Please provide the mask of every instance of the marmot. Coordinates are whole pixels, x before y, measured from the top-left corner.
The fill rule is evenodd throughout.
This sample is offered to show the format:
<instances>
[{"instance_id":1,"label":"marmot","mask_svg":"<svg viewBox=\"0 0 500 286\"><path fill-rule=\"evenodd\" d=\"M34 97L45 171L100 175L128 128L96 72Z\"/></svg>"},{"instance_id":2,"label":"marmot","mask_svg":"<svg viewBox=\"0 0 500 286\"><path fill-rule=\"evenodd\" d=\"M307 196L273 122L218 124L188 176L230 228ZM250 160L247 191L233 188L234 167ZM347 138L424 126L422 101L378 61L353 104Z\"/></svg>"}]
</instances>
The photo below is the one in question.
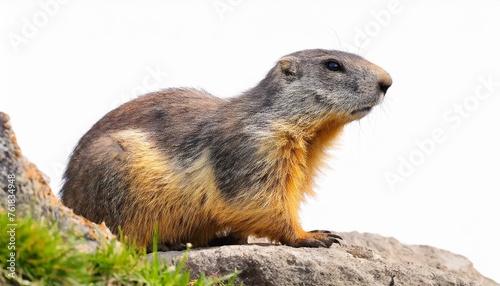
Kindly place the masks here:
<instances>
[{"instance_id":1,"label":"marmot","mask_svg":"<svg viewBox=\"0 0 500 286\"><path fill-rule=\"evenodd\" d=\"M281 58L258 85L238 96L228 99L218 98L206 92L192 89L168 89L144 95L122 105L105 115L82 137L71 155L62 186L62 202L77 213L97 223L104 221L115 234L120 227L125 235L136 240L138 246L144 247L152 245L154 227L158 223L158 241L163 246L174 248L188 242L195 247L225 244L244 243L249 235L262 237L294 247L329 247L341 238L328 231L304 231L299 222L299 208L306 195L313 195L313 181L325 155L325 150L340 133L346 123L362 118L376 105L380 103L392 82L390 75L381 68L357 55L336 51L314 49L296 52Z\"/></svg>"}]
</instances>

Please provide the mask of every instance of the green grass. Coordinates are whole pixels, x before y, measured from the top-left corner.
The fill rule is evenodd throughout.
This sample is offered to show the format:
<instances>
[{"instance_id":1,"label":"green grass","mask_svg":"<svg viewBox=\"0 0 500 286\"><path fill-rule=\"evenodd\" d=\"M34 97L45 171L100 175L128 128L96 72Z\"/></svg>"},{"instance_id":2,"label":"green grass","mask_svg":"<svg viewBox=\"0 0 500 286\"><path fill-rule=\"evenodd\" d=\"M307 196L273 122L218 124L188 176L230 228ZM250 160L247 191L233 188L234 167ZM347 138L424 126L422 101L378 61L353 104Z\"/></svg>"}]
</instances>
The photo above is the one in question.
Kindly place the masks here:
<instances>
[{"instance_id":1,"label":"green grass","mask_svg":"<svg viewBox=\"0 0 500 286\"><path fill-rule=\"evenodd\" d=\"M7 247L10 240L7 214L0 212L0 262L1 268L0 285L141 285L234 285L237 272L226 276L217 278L201 276L198 280L192 282L189 272L182 269L187 257L187 251L183 258L177 266L170 266L159 261L155 251L152 261L146 259L146 251L139 251L128 243L119 244L116 239L112 240L109 246L92 254L85 254L76 250L80 239L72 235L62 236L57 227L46 222L36 221L30 218L17 219L15 251L16 255L16 274L14 280L9 275L8 264L7 260L11 251Z\"/></svg>"}]
</instances>

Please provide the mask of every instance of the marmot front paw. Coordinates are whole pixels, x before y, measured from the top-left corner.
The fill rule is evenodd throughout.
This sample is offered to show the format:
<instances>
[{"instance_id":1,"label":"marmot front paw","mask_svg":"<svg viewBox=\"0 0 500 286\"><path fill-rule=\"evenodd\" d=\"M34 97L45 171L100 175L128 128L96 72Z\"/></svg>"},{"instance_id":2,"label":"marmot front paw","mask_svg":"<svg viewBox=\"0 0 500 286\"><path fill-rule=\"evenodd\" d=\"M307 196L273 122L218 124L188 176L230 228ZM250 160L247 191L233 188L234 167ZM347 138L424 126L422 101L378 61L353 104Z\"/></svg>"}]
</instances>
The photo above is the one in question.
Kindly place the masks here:
<instances>
[{"instance_id":1,"label":"marmot front paw","mask_svg":"<svg viewBox=\"0 0 500 286\"><path fill-rule=\"evenodd\" d=\"M334 243L340 244L341 237L335 234L330 231L322 230L316 230L308 232L308 237L296 240L292 242L285 242L284 244L294 247L303 247L320 248L320 247L324 248L328 248Z\"/></svg>"}]
</instances>

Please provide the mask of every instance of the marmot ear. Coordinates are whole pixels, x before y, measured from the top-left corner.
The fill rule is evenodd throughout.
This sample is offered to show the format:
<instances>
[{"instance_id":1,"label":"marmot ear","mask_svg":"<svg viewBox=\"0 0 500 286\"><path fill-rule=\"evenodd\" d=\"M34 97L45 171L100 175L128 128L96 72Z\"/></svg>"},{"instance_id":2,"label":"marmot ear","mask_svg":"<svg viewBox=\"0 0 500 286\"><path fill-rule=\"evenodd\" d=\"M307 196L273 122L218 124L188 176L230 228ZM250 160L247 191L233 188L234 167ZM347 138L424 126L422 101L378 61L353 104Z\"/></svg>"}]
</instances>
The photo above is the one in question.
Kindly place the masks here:
<instances>
[{"instance_id":1,"label":"marmot ear","mask_svg":"<svg viewBox=\"0 0 500 286\"><path fill-rule=\"evenodd\" d=\"M298 78L300 75L299 63L299 59L297 57L291 56L286 56L282 58L279 61L278 65L282 74L285 75L285 78L292 79Z\"/></svg>"}]
</instances>

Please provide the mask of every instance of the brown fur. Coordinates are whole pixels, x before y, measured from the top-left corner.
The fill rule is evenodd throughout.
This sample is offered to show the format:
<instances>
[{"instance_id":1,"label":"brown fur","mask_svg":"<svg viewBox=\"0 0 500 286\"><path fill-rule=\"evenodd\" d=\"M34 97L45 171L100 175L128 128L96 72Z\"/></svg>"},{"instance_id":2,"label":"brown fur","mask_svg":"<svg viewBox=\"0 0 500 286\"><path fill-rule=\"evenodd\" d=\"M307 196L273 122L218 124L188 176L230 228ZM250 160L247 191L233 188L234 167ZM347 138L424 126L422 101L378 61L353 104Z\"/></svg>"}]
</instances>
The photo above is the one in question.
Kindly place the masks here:
<instances>
[{"instance_id":1,"label":"brown fur","mask_svg":"<svg viewBox=\"0 0 500 286\"><path fill-rule=\"evenodd\" d=\"M322 165L326 150L338 136L346 123L363 117L380 99L391 84L390 76L380 68L357 56L336 51L310 50L292 54L281 59L260 84L242 95L229 100L222 100L204 92L188 89L172 89L143 96L112 111L95 124L80 141L72 155L66 172L62 195L63 202L75 211L97 222L105 221L115 233L120 225L123 233L136 240L138 246L149 246L152 241L154 225L158 222L160 242L170 247L189 242L196 246L215 244L214 240L241 242L249 235L261 236L293 246L327 247L341 238L329 232L305 232L300 225L299 209L306 196L313 196L314 177ZM341 62L343 70L327 70L324 65L333 60Z\"/></svg>"}]
</instances>

